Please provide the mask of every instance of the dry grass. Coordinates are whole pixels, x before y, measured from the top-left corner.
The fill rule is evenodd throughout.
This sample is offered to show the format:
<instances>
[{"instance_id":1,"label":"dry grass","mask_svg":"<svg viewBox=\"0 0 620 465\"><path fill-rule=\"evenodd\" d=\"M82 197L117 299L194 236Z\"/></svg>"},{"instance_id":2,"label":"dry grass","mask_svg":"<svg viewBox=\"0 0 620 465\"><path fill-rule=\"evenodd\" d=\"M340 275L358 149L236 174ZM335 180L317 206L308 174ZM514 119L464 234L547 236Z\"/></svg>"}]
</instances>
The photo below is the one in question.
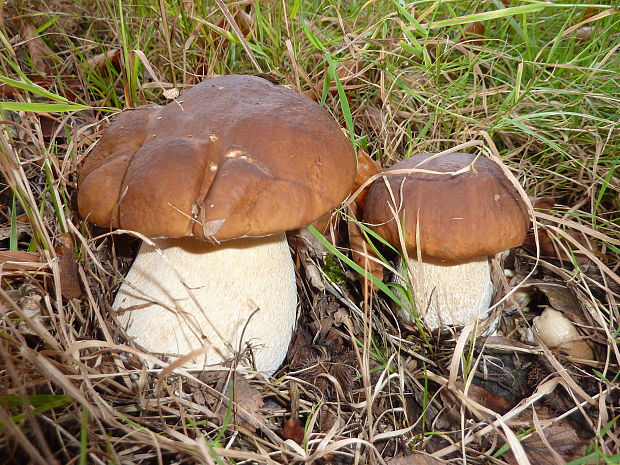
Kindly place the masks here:
<instances>
[{"instance_id":1,"label":"dry grass","mask_svg":"<svg viewBox=\"0 0 620 465\"><path fill-rule=\"evenodd\" d=\"M317 463L385 463L402 456L406 463L616 463L620 460L619 331L620 311L620 100L619 21L617 10L598 4L591 8L503 2L534 9L494 20L488 12L505 10L502 1L475 6L483 16L467 19L473 5L467 2L418 2L414 10L398 1L360 2L229 2L157 1L42 2L23 0L0 8L1 74L21 82L32 81L52 93L44 95L37 88L4 85L0 139L0 463ZM325 268L321 253L301 261L298 278L301 304L300 330L287 364L270 380L185 373L144 364L155 359L127 344L107 311L137 244L125 236L91 228L80 219L75 208L76 169L108 124L111 109L164 101L173 89L182 89L214 74L268 72L299 91L319 100L351 133L357 144L385 166L416 152L447 150L464 143L469 151L500 158L534 201L538 235L495 266L498 300L522 284L503 304L505 337L481 338L473 329L435 334L398 323L384 294L364 301L354 273L340 261ZM535 343L525 344L533 318L546 306L557 308L574 321L596 350L597 361L580 363ZM322 285L311 285L306 271L312 261L324 272ZM71 102L87 105L88 109L72 112ZM36 107L54 102L68 107ZM458 18L451 27L440 21ZM339 250L348 255L346 240Z\"/></svg>"}]
</instances>

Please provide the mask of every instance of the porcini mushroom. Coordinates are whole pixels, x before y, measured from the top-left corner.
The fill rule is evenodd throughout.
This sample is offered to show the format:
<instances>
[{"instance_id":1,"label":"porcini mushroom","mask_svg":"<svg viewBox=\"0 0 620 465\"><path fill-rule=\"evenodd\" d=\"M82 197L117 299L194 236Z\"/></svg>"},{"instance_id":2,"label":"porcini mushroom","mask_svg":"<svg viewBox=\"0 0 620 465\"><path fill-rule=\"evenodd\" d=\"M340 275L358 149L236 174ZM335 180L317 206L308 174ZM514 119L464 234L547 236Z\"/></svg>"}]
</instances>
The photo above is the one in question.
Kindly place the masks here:
<instances>
[{"instance_id":1,"label":"porcini mushroom","mask_svg":"<svg viewBox=\"0 0 620 465\"><path fill-rule=\"evenodd\" d=\"M407 251L413 298L418 314L430 329L451 325L464 324L487 313L493 294L489 257L497 253L519 245L523 242L528 226L527 210L517 191L496 163L487 158L461 153L450 153L436 157L432 154L417 155L393 165L384 176L373 183L367 197L364 212L364 221L376 232L394 246L401 247L399 229L403 231L404 246ZM408 321L413 320L408 310L402 310L402 316ZM395 170L413 170L400 174L389 175ZM396 265L402 275L402 262Z\"/></svg>"},{"instance_id":2,"label":"porcini mushroom","mask_svg":"<svg viewBox=\"0 0 620 465\"><path fill-rule=\"evenodd\" d=\"M148 351L176 356L205 349L183 367L200 368L226 360L247 344L252 345L256 369L270 375L284 360L296 317L296 288L294 268L284 232L305 226L339 204L350 192L355 174L355 153L336 121L317 104L287 88L256 76L233 75L214 78L200 83L166 106L151 106L124 112L113 122L80 169L79 212L84 218L100 226L136 231L152 239L155 246L144 242L112 305L129 338Z\"/></svg>"}]
</instances>

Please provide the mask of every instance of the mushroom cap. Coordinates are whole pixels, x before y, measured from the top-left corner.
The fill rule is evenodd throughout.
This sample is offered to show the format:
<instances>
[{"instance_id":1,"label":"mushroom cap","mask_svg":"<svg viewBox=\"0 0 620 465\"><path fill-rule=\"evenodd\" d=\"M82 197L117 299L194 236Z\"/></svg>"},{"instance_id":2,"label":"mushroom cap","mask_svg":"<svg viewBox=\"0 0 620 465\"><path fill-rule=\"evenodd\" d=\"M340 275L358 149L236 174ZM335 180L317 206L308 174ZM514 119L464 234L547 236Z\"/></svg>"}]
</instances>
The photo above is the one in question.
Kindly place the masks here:
<instances>
[{"instance_id":1,"label":"mushroom cap","mask_svg":"<svg viewBox=\"0 0 620 465\"><path fill-rule=\"evenodd\" d=\"M109 127L81 168L77 207L84 218L100 226L134 230L152 238L194 236L201 239L225 240L241 237L258 237L305 226L339 204L351 192L356 168L356 158L351 144L329 113L312 101L287 88L256 76L228 75L206 80L182 94L178 99L165 106L152 105L122 112Z\"/></svg>"},{"instance_id":2,"label":"mushroom cap","mask_svg":"<svg viewBox=\"0 0 620 465\"><path fill-rule=\"evenodd\" d=\"M417 169L439 173L422 172L388 175L375 181L371 187L366 200L364 218L373 230L393 245L400 246L398 230L399 226L389 206L398 212L399 220L404 228L404 240L408 251L415 252L419 246L423 255L442 261L461 262L496 253L522 244L529 225L527 209L518 192L503 173L501 167L489 159L462 153L449 153L422 163L434 154L422 154L404 160L394 165L388 171ZM472 169L456 174L451 174L472 164Z\"/></svg>"}]
</instances>

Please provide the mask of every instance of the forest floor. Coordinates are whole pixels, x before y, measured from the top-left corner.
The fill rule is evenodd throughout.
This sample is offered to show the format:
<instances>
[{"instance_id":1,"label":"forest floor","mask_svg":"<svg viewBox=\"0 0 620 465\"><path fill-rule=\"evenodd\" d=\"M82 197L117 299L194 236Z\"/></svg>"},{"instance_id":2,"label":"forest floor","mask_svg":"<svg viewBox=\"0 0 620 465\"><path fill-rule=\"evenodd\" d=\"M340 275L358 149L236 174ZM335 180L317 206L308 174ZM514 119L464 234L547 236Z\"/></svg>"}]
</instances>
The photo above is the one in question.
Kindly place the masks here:
<instances>
[{"instance_id":1,"label":"forest floor","mask_svg":"<svg viewBox=\"0 0 620 465\"><path fill-rule=\"evenodd\" d=\"M20 0L0 5L0 464L149 464L299 463L314 464L603 464L620 462L620 119L620 16L613 2L552 3L541 1L308 1L246 0L234 1L152 0L114 1ZM76 212L77 169L119 110L151 103L165 104L196 83L214 76L233 73L264 74L320 103L337 120L355 143L384 169L416 153L458 150L500 159L526 193L533 222L525 244L493 264L497 303L494 311L501 315L500 333L487 337L475 328L430 331L422 325L407 326L395 316L389 297L380 290L368 299L363 296L356 271L349 266L350 249L345 229L329 248L295 249L300 306L298 328L286 362L273 377L194 374L145 364L148 357L120 335L118 324L110 315L110 304L137 250L131 237L91 227ZM533 320L550 307L572 322L592 351L591 360L580 360L540 343L532 330Z\"/></svg>"}]
</instances>

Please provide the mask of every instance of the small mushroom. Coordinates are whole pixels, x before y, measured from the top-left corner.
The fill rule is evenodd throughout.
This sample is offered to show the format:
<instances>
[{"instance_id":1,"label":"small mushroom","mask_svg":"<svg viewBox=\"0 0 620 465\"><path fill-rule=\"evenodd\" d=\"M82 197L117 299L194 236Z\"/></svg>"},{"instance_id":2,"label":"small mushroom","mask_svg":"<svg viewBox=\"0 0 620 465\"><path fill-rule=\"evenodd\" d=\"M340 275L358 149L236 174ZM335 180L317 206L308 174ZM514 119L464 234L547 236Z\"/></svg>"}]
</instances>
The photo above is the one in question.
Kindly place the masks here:
<instances>
[{"instance_id":1,"label":"small mushroom","mask_svg":"<svg viewBox=\"0 0 620 465\"><path fill-rule=\"evenodd\" d=\"M540 340L548 347L553 350L564 353L569 356L584 360L594 360L594 354L592 348L579 333L573 323L559 311L552 308L546 308L541 315L534 318L533 322L536 333Z\"/></svg>"},{"instance_id":2,"label":"small mushroom","mask_svg":"<svg viewBox=\"0 0 620 465\"><path fill-rule=\"evenodd\" d=\"M187 368L200 368L226 360L250 343L257 370L272 374L284 360L296 318L297 297L294 267L284 232L305 226L341 203L351 190L355 174L355 153L335 120L317 104L287 88L254 76L232 75L205 80L165 106L151 106L120 113L81 167L78 203L81 216L100 226L136 231L152 239L155 246L143 241L137 256L116 297L112 307L130 338L148 351L176 356L204 348L204 352L183 365Z\"/></svg>"},{"instance_id":3,"label":"small mushroom","mask_svg":"<svg viewBox=\"0 0 620 465\"><path fill-rule=\"evenodd\" d=\"M364 220L374 231L396 247L402 246L398 231L402 231L409 260L407 264L412 280L412 292L416 311L430 329L451 325L464 324L487 313L492 299L493 287L490 275L490 256L519 245L523 242L528 226L527 210L517 191L503 173L501 167L489 159L462 153L450 153L435 158L430 154L417 155L394 165L372 184L365 203ZM402 309L401 313L406 321L413 320L409 309ZM396 170L408 170L403 174L389 174ZM402 263L399 259L397 267L402 275Z\"/></svg>"}]
</instances>

